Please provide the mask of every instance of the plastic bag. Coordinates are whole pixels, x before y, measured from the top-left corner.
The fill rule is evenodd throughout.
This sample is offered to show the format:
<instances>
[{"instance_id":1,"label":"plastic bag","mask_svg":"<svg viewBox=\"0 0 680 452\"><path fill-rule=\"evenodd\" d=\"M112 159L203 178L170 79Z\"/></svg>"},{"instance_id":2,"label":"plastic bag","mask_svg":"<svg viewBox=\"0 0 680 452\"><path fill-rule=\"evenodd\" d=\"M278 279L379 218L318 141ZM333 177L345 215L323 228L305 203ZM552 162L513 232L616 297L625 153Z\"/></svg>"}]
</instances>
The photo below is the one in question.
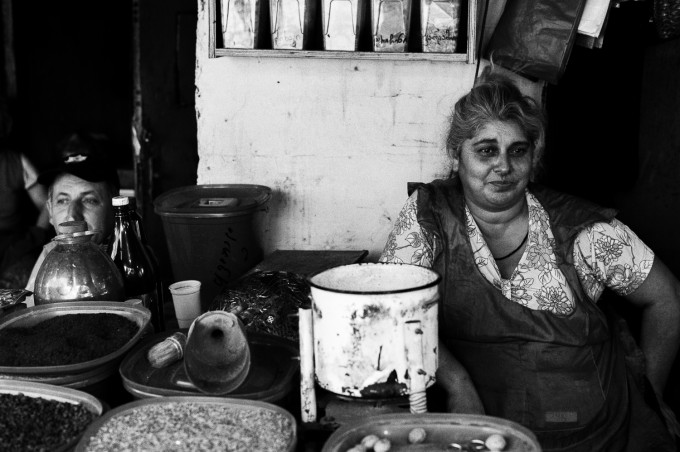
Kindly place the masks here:
<instances>
[{"instance_id":1,"label":"plastic bag","mask_svg":"<svg viewBox=\"0 0 680 452\"><path fill-rule=\"evenodd\" d=\"M676 0L653 0L653 17L658 37L664 40L680 37L680 3Z\"/></svg>"},{"instance_id":2,"label":"plastic bag","mask_svg":"<svg viewBox=\"0 0 680 452\"><path fill-rule=\"evenodd\" d=\"M304 277L294 273L279 271L265 271L250 274L228 285L213 301L210 310L223 310L234 314L243 322L246 332L258 332L271 334L286 338L297 342L299 337L297 313L299 308L309 308L311 305L309 285Z\"/></svg>"},{"instance_id":3,"label":"plastic bag","mask_svg":"<svg viewBox=\"0 0 680 452\"><path fill-rule=\"evenodd\" d=\"M508 0L502 15L486 50L487 57L501 66L534 79L541 79L556 84L564 73L576 36L579 22L587 0Z\"/></svg>"}]
</instances>

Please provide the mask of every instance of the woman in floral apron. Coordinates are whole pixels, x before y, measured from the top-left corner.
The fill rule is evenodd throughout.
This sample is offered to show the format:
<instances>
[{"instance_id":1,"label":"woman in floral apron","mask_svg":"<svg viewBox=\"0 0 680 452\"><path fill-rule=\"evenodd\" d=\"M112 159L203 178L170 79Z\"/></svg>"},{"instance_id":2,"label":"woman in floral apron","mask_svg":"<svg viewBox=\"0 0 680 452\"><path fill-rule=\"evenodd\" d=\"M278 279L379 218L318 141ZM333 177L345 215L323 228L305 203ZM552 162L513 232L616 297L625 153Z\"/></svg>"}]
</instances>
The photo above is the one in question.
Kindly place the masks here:
<instances>
[{"instance_id":1,"label":"woman in floral apron","mask_svg":"<svg viewBox=\"0 0 680 452\"><path fill-rule=\"evenodd\" d=\"M422 185L413 192L399 215L380 260L432 267L442 275L440 310L440 357L437 381L448 394L448 410L461 413L483 413L515 421L531 429L546 451L654 451L676 450L668 425L676 425L673 414L660 400L680 339L680 283L654 254L630 229L615 218L616 212L531 182L541 158L545 127L541 110L506 77L487 72L470 92L455 104L447 144L454 176ZM598 301L607 289L643 310L640 346L646 358L645 377L658 397L652 410L626 361L616 323Z\"/></svg>"}]
</instances>

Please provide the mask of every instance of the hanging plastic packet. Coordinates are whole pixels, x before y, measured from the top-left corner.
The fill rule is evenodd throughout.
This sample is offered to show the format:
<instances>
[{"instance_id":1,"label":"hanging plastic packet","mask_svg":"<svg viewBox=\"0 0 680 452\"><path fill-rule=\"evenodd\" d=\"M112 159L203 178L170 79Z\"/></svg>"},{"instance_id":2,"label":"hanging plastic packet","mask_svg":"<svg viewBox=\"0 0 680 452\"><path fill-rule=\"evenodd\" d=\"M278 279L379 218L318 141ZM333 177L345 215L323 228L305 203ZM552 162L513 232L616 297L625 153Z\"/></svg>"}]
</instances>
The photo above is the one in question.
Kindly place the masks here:
<instances>
[{"instance_id":1,"label":"hanging plastic packet","mask_svg":"<svg viewBox=\"0 0 680 452\"><path fill-rule=\"evenodd\" d=\"M456 53L461 8L460 0L447 0L441 1L425 0L421 0L421 21L423 52L442 53Z\"/></svg>"},{"instance_id":2,"label":"hanging plastic packet","mask_svg":"<svg viewBox=\"0 0 680 452\"><path fill-rule=\"evenodd\" d=\"M359 0L322 0L323 37L324 47L325 50L340 51L356 51L358 47L359 24L361 23L361 17L359 5Z\"/></svg>"},{"instance_id":3,"label":"hanging plastic packet","mask_svg":"<svg viewBox=\"0 0 680 452\"><path fill-rule=\"evenodd\" d=\"M252 49L256 48L257 38L259 26L259 14L260 0L221 0L220 4L221 8L221 20L223 39L223 44L225 48L239 48Z\"/></svg>"},{"instance_id":4,"label":"hanging plastic packet","mask_svg":"<svg viewBox=\"0 0 680 452\"><path fill-rule=\"evenodd\" d=\"M410 19L411 0L372 0L371 7L373 33L374 51L379 52L404 52L407 50L408 34Z\"/></svg>"},{"instance_id":5,"label":"hanging plastic packet","mask_svg":"<svg viewBox=\"0 0 680 452\"><path fill-rule=\"evenodd\" d=\"M274 49L291 49L302 50L304 37L305 0L270 0L270 4L272 27L272 45Z\"/></svg>"}]
</instances>

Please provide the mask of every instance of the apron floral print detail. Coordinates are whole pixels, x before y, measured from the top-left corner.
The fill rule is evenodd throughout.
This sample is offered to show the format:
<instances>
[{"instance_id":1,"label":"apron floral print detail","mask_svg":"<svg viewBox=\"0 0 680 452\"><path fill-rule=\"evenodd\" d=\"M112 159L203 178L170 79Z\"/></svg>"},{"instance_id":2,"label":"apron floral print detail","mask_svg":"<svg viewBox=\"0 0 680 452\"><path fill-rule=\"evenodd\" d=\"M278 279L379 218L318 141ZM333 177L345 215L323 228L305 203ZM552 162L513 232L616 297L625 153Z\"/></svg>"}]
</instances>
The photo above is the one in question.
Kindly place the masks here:
<instances>
[{"instance_id":1,"label":"apron floral print detail","mask_svg":"<svg viewBox=\"0 0 680 452\"><path fill-rule=\"evenodd\" d=\"M491 253L472 216L466 206L466 228L477 267L486 279L502 292L506 298L531 309L548 311L558 315L569 315L574 309L574 298L563 274L557 266L554 250L555 239L550 228L548 215L535 197L527 191L526 197L529 209L529 236L527 246L515 270L508 280L502 278ZM583 230L576 239L573 252L576 269L582 286L589 297L596 301L607 287L624 297L636 290L645 279L653 263L654 256L651 250L624 224L615 219L609 223L599 222ZM434 237L422 229L417 221L417 191L409 199L400 213L381 257L380 262L408 263L428 267L432 264L433 248L438 245L433 242Z\"/></svg>"},{"instance_id":2,"label":"apron floral print detail","mask_svg":"<svg viewBox=\"0 0 680 452\"><path fill-rule=\"evenodd\" d=\"M619 295L624 296L631 294L643 283L651 269L654 259L654 254L633 232L615 218L610 224L604 223L596 223L581 234L574 248L574 257L580 256L576 270L582 285L587 294L595 301L599 298L606 286L611 289Z\"/></svg>"},{"instance_id":3,"label":"apron floral print detail","mask_svg":"<svg viewBox=\"0 0 680 452\"><path fill-rule=\"evenodd\" d=\"M417 265L429 268L432 266L433 256L433 236L420 227L417 221L417 190L408 199L398 216L388 237L387 242L380 259L381 262L402 263Z\"/></svg>"},{"instance_id":4,"label":"apron floral print detail","mask_svg":"<svg viewBox=\"0 0 680 452\"><path fill-rule=\"evenodd\" d=\"M553 249L555 240L550 228L547 214L534 197L527 193L529 216L529 236L527 246L516 268L508 279L503 279L492 255L470 212L466 205L465 214L468 234L477 266L483 276L502 292L506 298L527 307L537 310L545 310L560 315L567 315L573 311L574 297L562 272L558 269Z\"/></svg>"}]
</instances>

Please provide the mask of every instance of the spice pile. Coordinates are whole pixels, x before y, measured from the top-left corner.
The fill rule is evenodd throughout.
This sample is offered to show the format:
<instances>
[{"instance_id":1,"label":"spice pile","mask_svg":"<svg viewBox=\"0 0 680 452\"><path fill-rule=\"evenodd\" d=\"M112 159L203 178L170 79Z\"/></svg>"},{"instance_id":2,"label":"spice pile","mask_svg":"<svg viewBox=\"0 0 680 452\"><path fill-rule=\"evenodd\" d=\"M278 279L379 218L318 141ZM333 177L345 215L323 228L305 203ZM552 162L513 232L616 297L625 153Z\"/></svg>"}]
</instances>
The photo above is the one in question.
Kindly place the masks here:
<instances>
[{"instance_id":1,"label":"spice pile","mask_svg":"<svg viewBox=\"0 0 680 452\"><path fill-rule=\"evenodd\" d=\"M35 366L54 366L76 364L100 358L116 351L128 342L140 328L135 322L120 315L109 313L96 313L94 314L69 314L53 317L30 327L7 328L0 330L0 366L22 367Z\"/></svg>"},{"instance_id":2,"label":"spice pile","mask_svg":"<svg viewBox=\"0 0 680 452\"><path fill-rule=\"evenodd\" d=\"M278 412L257 408L238 408L219 403L177 402L170 403L142 405L122 412L107 420L90 439L86 450L90 452L107 452L111 450L140 451L239 451L284 452L292 445L294 426L288 418Z\"/></svg>"},{"instance_id":3,"label":"spice pile","mask_svg":"<svg viewBox=\"0 0 680 452\"><path fill-rule=\"evenodd\" d=\"M75 440L87 427L95 419L96 415L81 405L45 399L37 397L29 397L22 394L0 394L0 446L0 450L7 451L41 451L54 450Z\"/></svg>"}]
</instances>

